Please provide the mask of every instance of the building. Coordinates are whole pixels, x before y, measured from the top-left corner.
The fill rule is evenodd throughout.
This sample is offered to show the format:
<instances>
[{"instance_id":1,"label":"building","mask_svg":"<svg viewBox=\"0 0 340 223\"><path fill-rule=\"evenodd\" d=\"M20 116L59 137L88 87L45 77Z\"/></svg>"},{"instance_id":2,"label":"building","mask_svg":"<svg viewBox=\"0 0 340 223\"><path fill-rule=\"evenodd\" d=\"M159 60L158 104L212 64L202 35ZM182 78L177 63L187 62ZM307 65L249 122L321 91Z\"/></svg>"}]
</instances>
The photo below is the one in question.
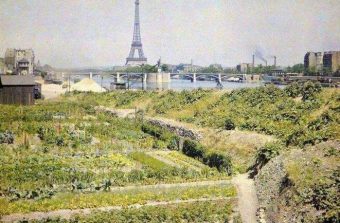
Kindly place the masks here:
<instances>
[{"instance_id":1,"label":"building","mask_svg":"<svg viewBox=\"0 0 340 223\"><path fill-rule=\"evenodd\" d=\"M31 75L21 76L23 75L0 75L0 104L12 104L29 105L33 105L34 103L35 85L34 77Z\"/></svg>"},{"instance_id":2,"label":"building","mask_svg":"<svg viewBox=\"0 0 340 223\"><path fill-rule=\"evenodd\" d=\"M236 66L236 70L241 73L246 73L251 71L251 68L253 68L253 64L249 63L242 63Z\"/></svg>"},{"instance_id":3,"label":"building","mask_svg":"<svg viewBox=\"0 0 340 223\"><path fill-rule=\"evenodd\" d=\"M305 69L313 73L316 72L322 72L326 70L328 70L333 73L334 73L340 70L340 51L332 51L328 52L307 52L304 58L304 65Z\"/></svg>"},{"instance_id":4,"label":"building","mask_svg":"<svg viewBox=\"0 0 340 223\"><path fill-rule=\"evenodd\" d=\"M198 72L201 68L202 70L202 67L197 65L189 64L184 64L183 63L179 64L176 68L176 71L180 73L189 73Z\"/></svg>"},{"instance_id":5,"label":"building","mask_svg":"<svg viewBox=\"0 0 340 223\"><path fill-rule=\"evenodd\" d=\"M4 60L4 58L0 58L0 75L3 74L7 73L6 72Z\"/></svg>"},{"instance_id":6,"label":"building","mask_svg":"<svg viewBox=\"0 0 340 223\"><path fill-rule=\"evenodd\" d=\"M340 70L340 51L333 51L329 52L325 52L323 58L323 65L324 69L331 71L332 73L339 72Z\"/></svg>"},{"instance_id":7,"label":"building","mask_svg":"<svg viewBox=\"0 0 340 223\"><path fill-rule=\"evenodd\" d=\"M211 64L210 67L220 70L223 70L223 68L221 64Z\"/></svg>"},{"instance_id":8,"label":"building","mask_svg":"<svg viewBox=\"0 0 340 223\"><path fill-rule=\"evenodd\" d=\"M323 61L324 53L320 52L317 52L316 55L316 71L319 72L323 70Z\"/></svg>"},{"instance_id":9,"label":"building","mask_svg":"<svg viewBox=\"0 0 340 223\"><path fill-rule=\"evenodd\" d=\"M7 49L5 53L5 55L4 62L7 70L11 73L21 75L33 75L34 69L34 60L35 58L34 53L32 49Z\"/></svg>"},{"instance_id":10,"label":"building","mask_svg":"<svg viewBox=\"0 0 340 223\"><path fill-rule=\"evenodd\" d=\"M316 71L316 64L317 66L316 57L316 53L312 52L307 52L304 58L304 66L306 70L308 69L312 71Z\"/></svg>"}]
</instances>

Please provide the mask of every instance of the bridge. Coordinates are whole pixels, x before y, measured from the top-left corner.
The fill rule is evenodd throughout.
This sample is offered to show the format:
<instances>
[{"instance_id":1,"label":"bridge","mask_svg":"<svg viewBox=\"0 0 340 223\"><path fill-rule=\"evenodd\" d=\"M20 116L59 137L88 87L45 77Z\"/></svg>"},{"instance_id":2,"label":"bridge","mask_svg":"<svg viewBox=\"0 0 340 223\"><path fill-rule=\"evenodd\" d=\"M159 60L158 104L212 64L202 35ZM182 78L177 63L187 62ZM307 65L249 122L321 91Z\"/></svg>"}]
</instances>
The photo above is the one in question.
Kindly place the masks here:
<instances>
[{"instance_id":1,"label":"bridge","mask_svg":"<svg viewBox=\"0 0 340 223\"><path fill-rule=\"evenodd\" d=\"M246 80L246 74L235 74L215 73L186 73L170 73L170 79L185 79L190 80L193 82L205 80L206 81L214 81L218 83L222 83L222 81L226 81L231 78L235 78L232 80L235 81L240 80L238 81ZM111 77L112 81L117 83L125 81L133 80L137 81L146 82L150 74L146 73L139 73L117 72L113 72L115 73L109 72L76 72L72 73L65 74L66 77L71 76L73 77L80 76L97 77L95 76L104 77Z\"/></svg>"}]
</instances>

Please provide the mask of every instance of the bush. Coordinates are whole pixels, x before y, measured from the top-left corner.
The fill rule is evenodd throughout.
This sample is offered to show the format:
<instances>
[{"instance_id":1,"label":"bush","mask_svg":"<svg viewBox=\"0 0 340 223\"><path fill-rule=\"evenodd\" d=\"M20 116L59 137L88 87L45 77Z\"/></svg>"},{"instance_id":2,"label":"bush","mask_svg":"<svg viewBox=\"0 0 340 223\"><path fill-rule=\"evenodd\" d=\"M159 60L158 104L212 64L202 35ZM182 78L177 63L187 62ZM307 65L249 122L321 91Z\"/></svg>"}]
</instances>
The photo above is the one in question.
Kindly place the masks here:
<instances>
[{"instance_id":1,"label":"bush","mask_svg":"<svg viewBox=\"0 0 340 223\"><path fill-rule=\"evenodd\" d=\"M258 150L256 154L255 161L254 165L249 169L251 169L251 173L250 176L253 177L259 172L259 170L273 158L279 155L281 150L282 150L283 146L280 142L272 142L265 144L263 147Z\"/></svg>"},{"instance_id":2,"label":"bush","mask_svg":"<svg viewBox=\"0 0 340 223\"><path fill-rule=\"evenodd\" d=\"M3 133L0 133L0 144L6 143L7 144L13 144L14 142L14 136L12 132L11 131L7 131Z\"/></svg>"},{"instance_id":3,"label":"bush","mask_svg":"<svg viewBox=\"0 0 340 223\"><path fill-rule=\"evenodd\" d=\"M205 155L205 151L203 147L198 143L192 140L188 139L186 139L183 144L183 153L188 156L194 158L201 160L203 159Z\"/></svg>"},{"instance_id":4,"label":"bush","mask_svg":"<svg viewBox=\"0 0 340 223\"><path fill-rule=\"evenodd\" d=\"M207 164L211 167L215 167L221 172L227 172L230 176L232 173L232 163L230 157L225 155L216 153L215 152L210 154L205 158L206 160L206 164Z\"/></svg>"},{"instance_id":5,"label":"bush","mask_svg":"<svg viewBox=\"0 0 340 223\"><path fill-rule=\"evenodd\" d=\"M180 140L178 136L172 136L167 147L169 150L179 150L179 142Z\"/></svg>"},{"instance_id":6,"label":"bush","mask_svg":"<svg viewBox=\"0 0 340 223\"><path fill-rule=\"evenodd\" d=\"M224 126L225 130L234 130L235 129L235 125L233 121L229 118L228 117L225 121Z\"/></svg>"},{"instance_id":7,"label":"bush","mask_svg":"<svg viewBox=\"0 0 340 223\"><path fill-rule=\"evenodd\" d=\"M232 163L230 157L227 156L219 153L213 152L212 152L208 154L203 146L196 142L192 140L186 139L183 144L183 152L184 154L193 158L198 159L202 161L207 165L211 167L215 167L221 172L227 172L230 176L232 173Z\"/></svg>"},{"instance_id":8,"label":"bush","mask_svg":"<svg viewBox=\"0 0 340 223\"><path fill-rule=\"evenodd\" d=\"M321 84L319 82L315 83L309 81L305 83L304 84L302 88L302 100L305 101L314 99L316 93L319 93L321 90Z\"/></svg>"},{"instance_id":9,"label":"bush","mask_svg":"<svg viewBox=\"0 0 340 223\"><path fill-rule=\"evenodd\" d=\"M301 87L298 82L293 82L293 83L288 85L284 90L289 97L294 97L292 98L298 97L301 93L302 90Z\"/></svg>"}]
</instances>

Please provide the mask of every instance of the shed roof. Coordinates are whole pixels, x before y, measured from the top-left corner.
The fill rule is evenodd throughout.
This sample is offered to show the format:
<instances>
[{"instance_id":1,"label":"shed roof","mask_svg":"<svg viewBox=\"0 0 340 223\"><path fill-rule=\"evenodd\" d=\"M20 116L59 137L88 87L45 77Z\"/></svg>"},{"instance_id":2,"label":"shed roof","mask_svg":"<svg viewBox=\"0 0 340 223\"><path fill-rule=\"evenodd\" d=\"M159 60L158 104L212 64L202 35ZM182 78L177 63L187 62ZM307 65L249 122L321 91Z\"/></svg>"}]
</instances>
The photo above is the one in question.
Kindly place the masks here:
<instances>
[{"instance_id":1,"label":"shed roof","mask_svg":"<svg viewBox=\"0 0 340 223\"><path fill-rule=\"evenodd\" d=\"M24 58L18 61L20 63L28 63L30 62L26 59Z\"/></svg>"},{"instance_id":2,"label":"shed roof","mask_svg":"<svg viewBox=\"0 0 340 223\"><path fill-rule=\"evenodd\" d=\"M35 84L34 77L29 75L25 76L19 75L0 75L0 85L5 86L34 86Z\"/></svg>"}]
</instances>

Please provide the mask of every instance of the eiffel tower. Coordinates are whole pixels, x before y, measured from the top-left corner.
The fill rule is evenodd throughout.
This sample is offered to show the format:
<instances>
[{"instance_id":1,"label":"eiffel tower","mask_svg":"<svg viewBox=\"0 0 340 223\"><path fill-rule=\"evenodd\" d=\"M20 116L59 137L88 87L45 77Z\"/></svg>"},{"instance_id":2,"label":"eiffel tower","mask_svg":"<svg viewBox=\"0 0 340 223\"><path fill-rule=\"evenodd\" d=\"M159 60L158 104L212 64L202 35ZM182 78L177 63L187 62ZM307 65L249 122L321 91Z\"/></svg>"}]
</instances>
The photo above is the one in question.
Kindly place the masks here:
<instances>
[{"instance_id":1,"label":"eiffel tower","mask_svg":"<svg viewBox=\"0 0 340 223\"><path fill-rule=\"evenodd\" d=\"M126 65L133 66L135 66L145 64L147 63L147 59L144 54L142 46L140 30L140 26L139 9L139 0L136 0L135 3L135 15L134 28L133 39L129 55L126 59ZM138 51L138 57L135 57L135 52Z\"/></svg>"}]
</instances>

